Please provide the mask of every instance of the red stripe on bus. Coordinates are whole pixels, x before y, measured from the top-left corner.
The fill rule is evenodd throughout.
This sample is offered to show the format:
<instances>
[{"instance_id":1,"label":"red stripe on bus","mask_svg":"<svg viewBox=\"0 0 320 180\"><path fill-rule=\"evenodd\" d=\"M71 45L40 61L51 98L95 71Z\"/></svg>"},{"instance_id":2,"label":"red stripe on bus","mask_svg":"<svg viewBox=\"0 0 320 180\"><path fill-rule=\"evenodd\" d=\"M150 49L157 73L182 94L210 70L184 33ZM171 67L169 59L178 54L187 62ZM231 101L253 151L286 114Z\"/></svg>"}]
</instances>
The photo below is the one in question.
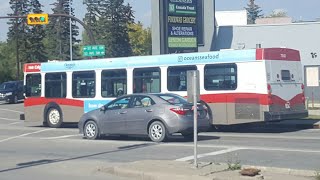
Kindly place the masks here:
<instances>
[{"instance_id":1,"label":"red stripe on bus","mask_svg":"<svg viewBox=\"0 0 320 180\"><path fill-rule=\"evenodd\" d=\"M296 50L284 48L263 48L261 49L256 49L256 60L276 60L293 61L300 61L300 52Z\"/></svg>"},{"instance_id":2,"label":"red stripe on bus","mask_svg":"<svg viewBox=\"0 0 320 180\"><path fill-rule=\"evenodd\" d=\"M209 94L201 95L201 100L202 100L208 103L248 103L252 104L253 103L263 105L269 105L273 104L282 105L286 104L288 101L283 99L278 96L274 95L271 96L271 101L270 103L268 94L264 94L246 93L228 93L226 94ZM289 100L290 104L293 105L300 104L304 103L304 96L303 94L299 94Z\"/></svg>"},{"instance_id":3,"label":"red stripe on bus","mask_svg":"<svg viewBox=\"0 0 320 180\"><path fill-rule=\"evenodd\" d=\"M62 98L53 98L35 97L29 97L25 99L24 104L25 107L39 105L45 105L51 102L54 102L58 104L59 105L66 105L73 106L82 107L84 106L84 102L82 100L78 100Z\"/></svg>"}]
</instances>

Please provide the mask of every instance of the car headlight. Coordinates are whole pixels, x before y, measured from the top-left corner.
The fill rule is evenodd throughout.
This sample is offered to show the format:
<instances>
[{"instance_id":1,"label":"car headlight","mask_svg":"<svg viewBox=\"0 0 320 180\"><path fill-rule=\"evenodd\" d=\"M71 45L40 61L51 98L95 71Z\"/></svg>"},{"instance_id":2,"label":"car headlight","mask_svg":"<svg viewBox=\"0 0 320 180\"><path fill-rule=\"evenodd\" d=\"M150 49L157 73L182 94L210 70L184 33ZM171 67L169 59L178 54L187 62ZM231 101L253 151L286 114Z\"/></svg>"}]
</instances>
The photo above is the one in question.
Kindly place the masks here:
<instances>
[{"instance_id":1,"label":"car headlight","mask_svg":"<svg viewBox=\"0 0 320 180\"><path fill-rule=\"evenodd\" d=\"M7 96L12 95L12 92L9 92L5 94Z\"/></svg>"}]
</instances>

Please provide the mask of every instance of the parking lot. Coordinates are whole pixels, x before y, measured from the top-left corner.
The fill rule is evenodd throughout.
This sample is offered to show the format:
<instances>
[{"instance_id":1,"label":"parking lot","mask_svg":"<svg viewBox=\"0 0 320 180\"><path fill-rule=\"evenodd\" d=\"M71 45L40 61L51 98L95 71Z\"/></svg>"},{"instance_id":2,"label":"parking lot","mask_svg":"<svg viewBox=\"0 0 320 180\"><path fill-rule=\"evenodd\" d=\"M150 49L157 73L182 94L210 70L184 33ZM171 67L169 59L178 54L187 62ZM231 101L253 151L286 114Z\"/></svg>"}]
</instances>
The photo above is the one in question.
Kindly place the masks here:
<instances>
[{"instance_id":1,"label":"parking lot","mask_svg":"<svg viewBox=\"0 0 320 180\"><path fill-rule=\"evenodd\" d=\"M88 179L126 179L107 174L108 168L118 164L142 160L153 159L187 161L193 161L193 142L185 140L181 135L174 135L168 142L160 143L155 143L151 141L146 137L105 137L100 140L87 140L82 138L75 124L62 128L32 127L25 127L24 122L19 120L19 114L23 112L23 103L17 104L0 104L0 158L1 162L0 167L1 179L45 179L67 178ZM223 132L213 131L199 134L199 141L198 150L200 162L234 162L238 161L242 164L249 165L271 166L275 167L312 170L318 170L320 167L320 147L319 143L320 137L320 129L277 128L274 124L273 126L266 126L252 127L239 131Z\"/></svg>"}]
</instances>

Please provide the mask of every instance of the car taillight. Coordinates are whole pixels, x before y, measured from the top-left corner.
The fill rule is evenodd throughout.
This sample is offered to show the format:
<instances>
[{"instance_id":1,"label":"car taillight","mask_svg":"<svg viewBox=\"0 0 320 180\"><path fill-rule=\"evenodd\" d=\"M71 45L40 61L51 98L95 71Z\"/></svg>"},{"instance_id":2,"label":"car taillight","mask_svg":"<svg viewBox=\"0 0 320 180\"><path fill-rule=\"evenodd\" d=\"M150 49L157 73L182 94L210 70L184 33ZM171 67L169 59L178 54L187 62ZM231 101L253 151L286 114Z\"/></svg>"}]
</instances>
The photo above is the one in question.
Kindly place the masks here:
<instances>
[{"instance_id":1,"label":"car taillight","mask_svg":"<svg viewBox=\"0 0 320 180\"><path fill-rule=\"evenodd\" d=\"M186 114L188 110L189 109L179 108L171 108L170 110L180 115L186 115Z\"/></svg>"}]
</instances>

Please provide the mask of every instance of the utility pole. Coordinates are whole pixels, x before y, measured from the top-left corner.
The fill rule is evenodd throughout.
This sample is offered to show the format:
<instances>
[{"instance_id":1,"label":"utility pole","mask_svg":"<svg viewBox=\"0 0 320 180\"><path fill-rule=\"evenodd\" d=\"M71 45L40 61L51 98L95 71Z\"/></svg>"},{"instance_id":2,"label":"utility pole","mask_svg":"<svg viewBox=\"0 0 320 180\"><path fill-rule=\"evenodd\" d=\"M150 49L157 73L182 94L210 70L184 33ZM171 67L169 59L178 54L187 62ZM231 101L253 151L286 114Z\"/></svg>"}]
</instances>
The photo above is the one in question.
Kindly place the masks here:
<instances>
[{"instance_id":1,"label":"utility pole","mask_svg":"<svg viewBox=\"0 0 320 180\"><path fill-rule=\"evenodd\" d=\"M15 27L15 31L16 45L16 66L17 70L16 75L16 80L19 80L20 74L20 68L19 53L19 44L18 39L19 41L18 35L19 37L18 26L18 19L16 19ZM16 2L15 15L18 16L18 0L14 1Z\"/></svg>"},{"instance_id":2,"label":"utility pole","mask_svg":"<svg viewBox=\"0 0 320 180\"><path fill-rule=\"evenodd\" d=\"M72 38L72 20L73 19L69 18L69 22L70 32L69 37L70 35L70 61L74 60L73 59L73 53ZM71 11L71 7L72 3L70 2L73 0L69 0L69 15L71 16L72 15Z\"/></svg>"}]
</instances>

